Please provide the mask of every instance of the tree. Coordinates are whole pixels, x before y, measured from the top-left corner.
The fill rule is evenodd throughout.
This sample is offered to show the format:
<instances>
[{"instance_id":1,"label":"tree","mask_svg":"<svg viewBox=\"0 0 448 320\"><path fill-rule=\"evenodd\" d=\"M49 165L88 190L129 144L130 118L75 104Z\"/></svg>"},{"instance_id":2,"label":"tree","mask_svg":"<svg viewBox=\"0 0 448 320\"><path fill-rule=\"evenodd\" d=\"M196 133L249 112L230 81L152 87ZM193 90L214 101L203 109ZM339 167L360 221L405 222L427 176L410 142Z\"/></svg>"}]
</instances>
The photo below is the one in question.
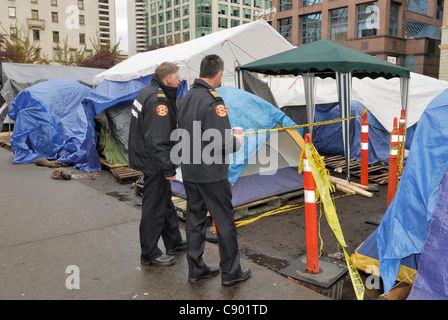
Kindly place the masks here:
<instances>
[{"instance_id":1,"label":"tree","mask_svg":"<svg viewBox=\"0 0 448 320\"><path fill-rule=\"evenodd\" d=\"M105 49L102 49L90 58L85 59L81 64L81 68L82 67L101 68L108 69L112 67L116 64L117 60L114 56L113 53Z\"/></svg>"},{"instance_id":2,"label":"tree","mask_svg":"<svg viewBox=\"0 0 448 320\"><path fill-rule=\"evenodd\" d=\"M93 53L94 55L98 53L103 49L108 51L111 52L117 62L119 60L121 55L121 51L119 50L119 46L121 42L121 36L119 39L117 44L113 46L111 46L110 41L106 44L101 43L101 42L98 30L97 30L95 39L89 38L91 42L93 49Z\"/></svg>"},{"instance_id":3,"label":"tree","mask_svg":"<svg viewBox=\"0 0 448 320\"><path fill-rule=\"evenodd\" d=\"M31 39L30 32L24 27L19 28L16 23L15 28L16 32L8 36L4 28L5 34L2 35L3 46L0 42L0 53L1 61L6 62L25 63L32 64L36 63L43 64L49 64L48 56L42 53L38 40Z\"/></svg>"},{"instance_id":4,"label":"tree","mask_svg":"<svg viewBox=\"0 0 448 320\"><path fill-rule=\"evenodd\" d=\"M68 41L68 35L63 43L62 47L59 42L56 45L55 50L57 53L54 58L53 61L65 66L80 66L86 57L86 47L84 46L78 50L74 50L69 46Z\"/></svg>"}]
</instances>

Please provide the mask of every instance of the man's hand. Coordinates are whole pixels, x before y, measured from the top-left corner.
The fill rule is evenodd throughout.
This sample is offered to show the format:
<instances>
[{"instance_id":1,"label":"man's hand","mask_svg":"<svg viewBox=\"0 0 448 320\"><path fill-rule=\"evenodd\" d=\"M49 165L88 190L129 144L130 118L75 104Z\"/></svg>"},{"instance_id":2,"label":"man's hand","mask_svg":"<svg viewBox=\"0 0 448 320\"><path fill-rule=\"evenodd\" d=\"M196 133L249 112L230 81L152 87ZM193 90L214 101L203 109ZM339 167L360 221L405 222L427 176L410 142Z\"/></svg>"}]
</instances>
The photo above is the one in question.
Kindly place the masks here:
<instances>
[{"instance_id":1,"label":"man's hand","mask_svg":"<svg viewBox=\"0 0 448 320\"><path fill-rule=\"evenodd\" d=\"M165 177L166 180L173 181L176 179L176 175L175 175L171 177Z\"/></svg>"},{"instance_id":2,"label":"man's hand","mask_svg":"<svg viewBox=\"0 0 448 320\"><path fill-rule=\"evenodd\" d=\"M239 140L241 148L243 146L244 142L244 135L240 134L238 134L234 136Z\"/></svg>"}]
</instances>

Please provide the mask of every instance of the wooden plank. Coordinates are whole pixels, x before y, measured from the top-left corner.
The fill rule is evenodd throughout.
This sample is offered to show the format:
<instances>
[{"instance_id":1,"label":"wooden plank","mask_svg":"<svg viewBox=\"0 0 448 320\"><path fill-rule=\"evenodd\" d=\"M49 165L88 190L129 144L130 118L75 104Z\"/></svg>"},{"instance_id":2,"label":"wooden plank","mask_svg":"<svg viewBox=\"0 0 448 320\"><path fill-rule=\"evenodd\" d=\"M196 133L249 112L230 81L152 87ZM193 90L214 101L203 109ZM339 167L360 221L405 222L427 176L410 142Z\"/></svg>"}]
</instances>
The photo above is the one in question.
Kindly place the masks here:
<instances>
[{"instance_id":1,"label":"wooden plank","mask_svg":"<svg viewBox=\"0 0 448 320\"><path fill-rule=\"evenodd\" d=\"M109 170L117 168L125 167L125 166L113 164L108 163L106 159L102 157L101 156L100 160L102 167Z\"/></svg>"},{"instance_id":2,"label":"wooden plank","mask_svg":"<svg viewBox=\"0 0 448 320\"><path fill-rule=\"evenodd\" d=\"M336 184L336 189L350 194L355 194L356 192L352 189L344 185L338 184Z\"/></svg>"},{"instance_id":3,"label":"wooden plank","mask_svg":"<svg viewBox=\"0 0 448 320\"><path fill-rule=\"evenodd\" d=\"M345 192L352 193L354 192L365 197L373 197L373 193L367 191L342 179L336 177L330 176L330 182L335 183L337 188L338 189ZM338 186L342 186L342 188L338 188Z\"/></svg>"},{"instance_id":4,"label":"wooden plank","mask_svg":"<svg viewBox=\"0 0 448 320\"><path fill-rule=\"evenodd\" d=\"M372 172L379 170L381 170L385 168L381 166L371 166L373 167L369 167L368 170L369 173ZM357 170L359 171L355 171L351 172L352 174L356 175L361 173L361 170Z\"/></svg>"}]
</instances>

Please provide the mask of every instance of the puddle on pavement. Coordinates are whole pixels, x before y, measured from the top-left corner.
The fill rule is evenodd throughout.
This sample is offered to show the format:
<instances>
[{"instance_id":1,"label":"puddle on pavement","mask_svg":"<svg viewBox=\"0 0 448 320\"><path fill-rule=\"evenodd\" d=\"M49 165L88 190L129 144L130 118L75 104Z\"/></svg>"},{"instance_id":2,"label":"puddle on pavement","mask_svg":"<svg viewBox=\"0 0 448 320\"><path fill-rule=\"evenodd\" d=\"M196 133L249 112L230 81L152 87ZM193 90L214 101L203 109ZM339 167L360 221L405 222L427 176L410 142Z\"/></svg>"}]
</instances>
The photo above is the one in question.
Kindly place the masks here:
<instances>
[{"instance_id":1,"label":"puddle on pavement","mask_svg":"<svg viewBox=\"0 0 448 320\"><path fill-rule=\"evenodd\" d=\"M131 200L129 199L131 198L127 195L122 193L116 192L107 192L106 195L114 197L118 199L118 200L123 202Z\"/></svg>"},{"instance_id":2,"label":"puddle on pavement","mask_svg":"<svg viewBox=\"0 0 448 320\"><path fill-rule=\"evenodd\" d=\"M292 281L307 288L317 292L334 300L357 300L356 296L348 271L341 278L328 288L319 287L314 285L302 282L289 278ZM248 249L242 248L241 253L250 260L255 263L281 274L281 271L290 265L289 261L271 257L264 255L265 254L251 252ZM380 290L374 289L370 290L366 288L365 291L364 300L375 300L383 293L381 289ZM361 277L365 286L367 276L364 272L359 271Z\"/></svg>"}]
</instances>

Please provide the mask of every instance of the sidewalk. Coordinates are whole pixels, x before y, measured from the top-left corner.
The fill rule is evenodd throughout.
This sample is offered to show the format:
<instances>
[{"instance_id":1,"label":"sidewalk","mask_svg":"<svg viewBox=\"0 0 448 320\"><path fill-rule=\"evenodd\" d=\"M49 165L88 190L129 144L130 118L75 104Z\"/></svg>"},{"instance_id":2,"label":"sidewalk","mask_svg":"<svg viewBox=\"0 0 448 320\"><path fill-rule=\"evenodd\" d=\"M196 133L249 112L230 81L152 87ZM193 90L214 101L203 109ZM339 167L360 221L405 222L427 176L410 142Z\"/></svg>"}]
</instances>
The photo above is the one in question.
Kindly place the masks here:
<instances>
[{"instance_id":1,"label":"sidewalk","mask_svg":"<svg viewBox=\"0 0 448 320\"><path fill-rule=\"evenodd\" d=\"M190 284L187 280L188 271L185 252L176 254L177 264L168 267L146 266L140 265L140 254L138 230L140 215L139 210L86 186L80 181L59 181L51 179L52 169L31 165L12 165L13 153L0 147L0 299L60 299L64 300L75 299L130 300L134 299L185 300L329 300L324 296L291 281L274 272L242 258L241 265L252 269L252 275L248 280L230 287L222 286L220 276ZM207 243L203 259L211 266L219 266L218 245ZM79 268L80 289L67 290L66 281L73 273L66 273L67 266L75 266Z\"/></svg>"}]
</instances>

